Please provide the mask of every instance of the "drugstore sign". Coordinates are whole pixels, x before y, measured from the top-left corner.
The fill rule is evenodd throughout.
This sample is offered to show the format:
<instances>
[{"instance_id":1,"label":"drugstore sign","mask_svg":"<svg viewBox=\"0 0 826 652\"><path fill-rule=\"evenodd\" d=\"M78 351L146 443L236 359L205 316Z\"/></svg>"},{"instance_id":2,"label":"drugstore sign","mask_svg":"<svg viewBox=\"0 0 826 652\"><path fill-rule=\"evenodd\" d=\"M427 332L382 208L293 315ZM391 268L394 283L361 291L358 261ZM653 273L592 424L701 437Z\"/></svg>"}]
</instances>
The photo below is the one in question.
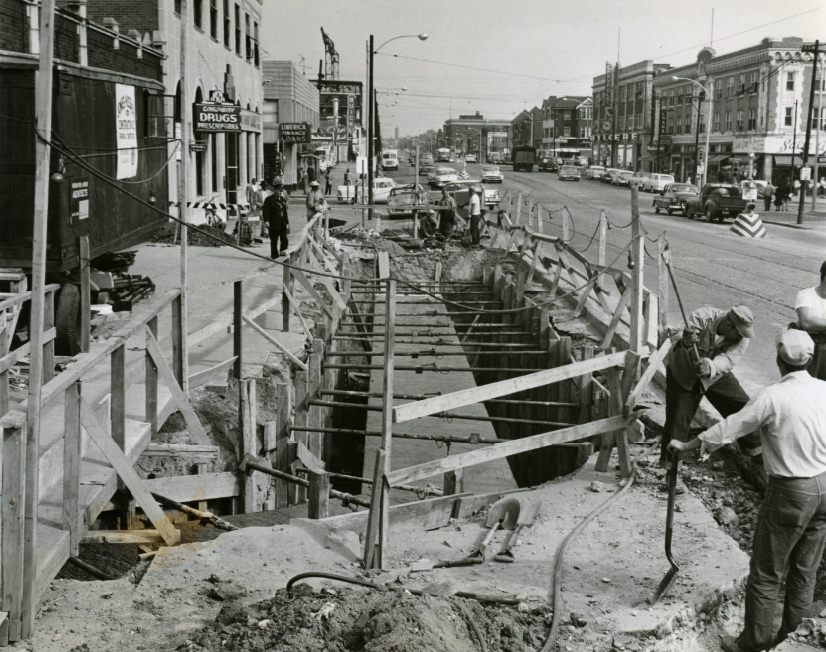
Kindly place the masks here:
<instances>
[{"instance_id":1,"label":"drugstore sign","mask_svg":"<svg viewBox=\"0 0 826 652\"><path fill-rule=\"evenodd\" d=\"M241 107L233 104L205 104L193 104L193 114L194 130L204 132L238 132L242 131Z\"/></svg>"}]
</instances>

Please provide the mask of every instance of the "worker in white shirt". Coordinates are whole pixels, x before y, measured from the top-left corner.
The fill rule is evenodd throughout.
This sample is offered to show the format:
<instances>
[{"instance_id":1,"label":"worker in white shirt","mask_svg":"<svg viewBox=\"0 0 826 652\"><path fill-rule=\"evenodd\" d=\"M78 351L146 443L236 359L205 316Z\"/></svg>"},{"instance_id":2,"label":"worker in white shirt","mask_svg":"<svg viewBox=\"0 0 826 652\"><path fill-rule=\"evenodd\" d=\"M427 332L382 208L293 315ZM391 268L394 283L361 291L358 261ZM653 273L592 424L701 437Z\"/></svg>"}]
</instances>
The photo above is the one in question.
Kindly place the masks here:
<instances>
[{"instance_id":1,"label":"worker in white shirt","mask_svg":"<svg viewBox=\"0 0 826 652\"><path fill-rule=\"evenodd\" d=\"M826 261L820 266L820 281L818 285L801 290L796 294L795 309L798 317L797 327L808 332L815 343L815 351L809 369L811 375L822 380L826 380Z\"/></svg>"},{"instance_id":2,"label":"worker in white shirt","mask_svg":"<svg viewBox=\"0 0 826 652\"><path fill-rule=\"evenodd\" d=\"M482 212L481 211L481 200L480 196L482 192L481 186L472 186L470 192L468 211L470 220L470 225L471 245L480 245Z\"/></svg>"},{"instance_id":3,"label":"worker in white shirt","mask_svg":"<svg viewBox=\"0 0 826 652\"><path fill-rule=\"evenodd\" d=\"M768 490L755 529L749 576L747 581L744 628L738 637L723 641L722 648L728 652L757 652L773 647L794 631L811 608L817 572L826 546L826 382L813 378L806 370L815 349L811 338L805 331L790 329L779 334L776 341L776 362L782 377L778 382L764 388L740 410L687 442L672 439L668 446L673 450L684 451L701 447L711 452L758 429L762 441L764 465L769 478ZM786 587L780 631L775 630L774 620L778 598L784 578Z\"/></svg>"}]
</instances>

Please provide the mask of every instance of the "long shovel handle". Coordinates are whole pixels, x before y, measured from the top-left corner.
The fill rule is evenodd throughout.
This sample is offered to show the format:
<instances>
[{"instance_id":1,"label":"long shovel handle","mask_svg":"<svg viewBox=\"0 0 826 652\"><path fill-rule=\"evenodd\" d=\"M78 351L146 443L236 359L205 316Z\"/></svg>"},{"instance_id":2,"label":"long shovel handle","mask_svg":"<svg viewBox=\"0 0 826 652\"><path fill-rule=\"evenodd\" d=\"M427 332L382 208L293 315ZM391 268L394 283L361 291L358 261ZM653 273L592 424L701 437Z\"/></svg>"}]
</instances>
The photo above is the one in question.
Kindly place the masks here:
<instances>
[{"instance_id":1,"label":"long shovel handle","mask_svg":"<svg viewBox=\"0 0 826 652\"><path fill-rule=\"evenodd\" d=\"M681 313L685 327L688 328L688 321L686 313L671 265L670 256L663 256L666 266L677 300ZM698 362L700 359L699 351L696 343L693 343L693 352L695 357L694 362Z\"/></svg>"},{"instance_id":2,"label":"long shovel handle","mask_svg":"<svg viewBox=\"0 0 826 652\"><path fill-rule=\"evenodd\" d=\"M673 566L677 566L673 559L671 548L673 529L673 520L675 508L676 496L676 490L680 457L680 452L672 449L671 453L670 466L668 472L668 498L666 524L665 539L665 553L669 563Z\"/></svg>"}]
</instances>

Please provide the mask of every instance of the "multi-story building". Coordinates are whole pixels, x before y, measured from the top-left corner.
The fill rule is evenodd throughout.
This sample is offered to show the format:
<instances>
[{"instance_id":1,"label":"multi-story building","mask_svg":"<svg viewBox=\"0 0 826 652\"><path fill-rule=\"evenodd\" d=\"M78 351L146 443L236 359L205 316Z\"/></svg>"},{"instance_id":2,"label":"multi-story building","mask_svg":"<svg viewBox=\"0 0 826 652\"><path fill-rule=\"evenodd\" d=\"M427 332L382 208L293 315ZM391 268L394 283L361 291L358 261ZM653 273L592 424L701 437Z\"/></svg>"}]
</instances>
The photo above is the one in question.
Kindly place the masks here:
<instances>
[{"instance_id":1,"label":"multi-story building","mask_svg":"<svg viewBox=\"0 0 826 652\"><path fill-rule=\"evenodd\" d=\"M473 152L478 154L484 162L490 153L497 152L506 156L510 153L511 141L511 122L507 120L487 120L477 111L471 115L459 115L457 119L452 118L445 121L438 146L450 147L461 153Z\"/></svg>"},{"instance_id":2,"label":"multi-story building","mask_svg":"<svg viewBox=\"0 0 826 652\"><path fill-rule=\"evenodd\" d=\"M546 115L540 107L533 107L532 109L524 110L517 115L511 122L512 141L514 146L529 145L541 150L543 139L543 132L542 125Z\"/></svg>"},{"instance_id":3,"label":"multi-story building","mask_svg":"<svg viewBox=\"0 0 826 652\"><path fill-rule=\"evenodd\" d=\"M319 94L319 136L328 139L336 153L336 161L355 161L357 156L367 156L367 151L359 151L359 144L366 148L366 141L362 136L362 119L363 85L361 81L352 81L323 78L315 81Z\"/></svg>"},{"instance_id":4,"label":"multi-story building","mask_svg":"<svg viewBox=\"0 0 826 652\"><path fill-rule=\"evenodd\" d=\"M114 31L136 32L139 38L164 51L164 84L169 100L161 123L168 124L169 138L179 136L182 110L193 115L191 134L187 134L188 151L173 151L179 145L170 143L170 157L188 156L188 201L212 199L230 204L245 203L244 189L250 179L263 177L263 129L261 115L263 100L262 72L258 45L264 0L191 0L187 2L187 70L181 71L181 0L60 0L61 6L85 5L90 18L102 23ZM169 166L169 184L172 189L177 186L177 166ZM185 94L191 105L182 107L181 78L187 85ZM216 115L226 116L221 120L214 119Z\"/></svg>"},{"instance_id":5,"label":"multi-story building","mask_svg":"<svg viewBox=\"0 0 826 652\"><path fill-rule=\"evenodd\" d=\"M289 61L263 61L264 77L264 176L268 179L280 174L285 185L292 188L298 183L299 152L310 146L312 134L316 133L319 126L319 91L315 84L299 71L296 65Z\"/></svg>"},{"instance_id":6,"label":"multi-story building","mask_svg":"<svg viewBox=\"0 0 826 652\"><path fill-rule=\"evenodd\" d=\"M669 64L656 64L649 59L624 67L606 64L606 72L593 78L592 85L593 107L593 158L601 164L635 170L655 171L657 167L657 151L653 141L654 109L653 96L653 81L655 76L670 68Z\"/></svg>"},{"instance_id":7,"label":"multi-story building","mask_svg":"<svg viewBox=\"0 0 826 652\"><path fill-rule=\"evenodd\" d=\"M669 70L654 81L664 115L666 151L663 156L678 178L694 177L705 165L707 180L745 178L750 172L757 178L770 179L775 183L789 180L801 165L812 80L813 54L804 50L807 45L798 36L780 39L766 38L754 46L718 56L711 48L702 48L694 63ZM823 130L826 123L817 113L826 87L822 73L815 83L815 103L812 128ZM826 150L826 137L819 139L820 155ZM706 133L709 114L711 118L710 133ZM814 155L814 136L809 151Z\"/></svg>"},{"instance_id":8,"label":"multi-story building","mask_svg":"<svg viewBox=\"0 0 826 652\"><path fill-rule=\"evenodd\" d=\"M542 135L540 143L537 147L543 157L548 157L568 159L580 156L591 156L591 145L593 102L589 96L550 96L543 101L540 111L542 115Z\"/></svg>"}]
</instances>

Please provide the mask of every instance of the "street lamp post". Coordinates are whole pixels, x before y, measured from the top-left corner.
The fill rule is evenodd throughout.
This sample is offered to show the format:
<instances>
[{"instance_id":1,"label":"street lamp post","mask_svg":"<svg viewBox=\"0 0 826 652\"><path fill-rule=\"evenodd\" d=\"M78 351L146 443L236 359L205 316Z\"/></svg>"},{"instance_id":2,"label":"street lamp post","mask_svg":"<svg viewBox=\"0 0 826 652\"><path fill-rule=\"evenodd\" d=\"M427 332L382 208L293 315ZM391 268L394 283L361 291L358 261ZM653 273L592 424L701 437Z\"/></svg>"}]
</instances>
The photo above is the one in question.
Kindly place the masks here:
<instances>
[{"instance_id":1,"label":"street lamp post","mask_svg":"<svg viewBox=\"0 0 826 652\"><path fill-rule=\"evenodd\" d=\"M710 139L711 123L711 118L713 110L713 80L708 79L708 88L696 80L675 76L671 78L676 81L687 81L697 86L700 90L698 97L698 123L697 136L695 139L695 159L699 159L698 154L699 127L702 98L704 95L708 100L708 112L706 118L706 134L704 152L704 159L702 171L702 176L699 172L699 161L697 160L695 173L698 181L698 185L701 189L705 185L708 171Z\"/></svg>"},{"instance_id":2,"label":"street lamp post","mask_svg":"<svg viewBox=\"0 0 826 652\"><path fill-rule=\"evenodd\" d=\"M368 154L368 168L367 172L368 192L368 215L371 220L373 216L374 191L373 187L375 146L374 144L375 110L374 69L374 56L383 47L392 41L403 38L417 38L423 41L429 37L427 33L407 35L401 35L390 38L374 49L374 35L370 34L369 41L368 74Z\"/></svg>"}]
</instances>

